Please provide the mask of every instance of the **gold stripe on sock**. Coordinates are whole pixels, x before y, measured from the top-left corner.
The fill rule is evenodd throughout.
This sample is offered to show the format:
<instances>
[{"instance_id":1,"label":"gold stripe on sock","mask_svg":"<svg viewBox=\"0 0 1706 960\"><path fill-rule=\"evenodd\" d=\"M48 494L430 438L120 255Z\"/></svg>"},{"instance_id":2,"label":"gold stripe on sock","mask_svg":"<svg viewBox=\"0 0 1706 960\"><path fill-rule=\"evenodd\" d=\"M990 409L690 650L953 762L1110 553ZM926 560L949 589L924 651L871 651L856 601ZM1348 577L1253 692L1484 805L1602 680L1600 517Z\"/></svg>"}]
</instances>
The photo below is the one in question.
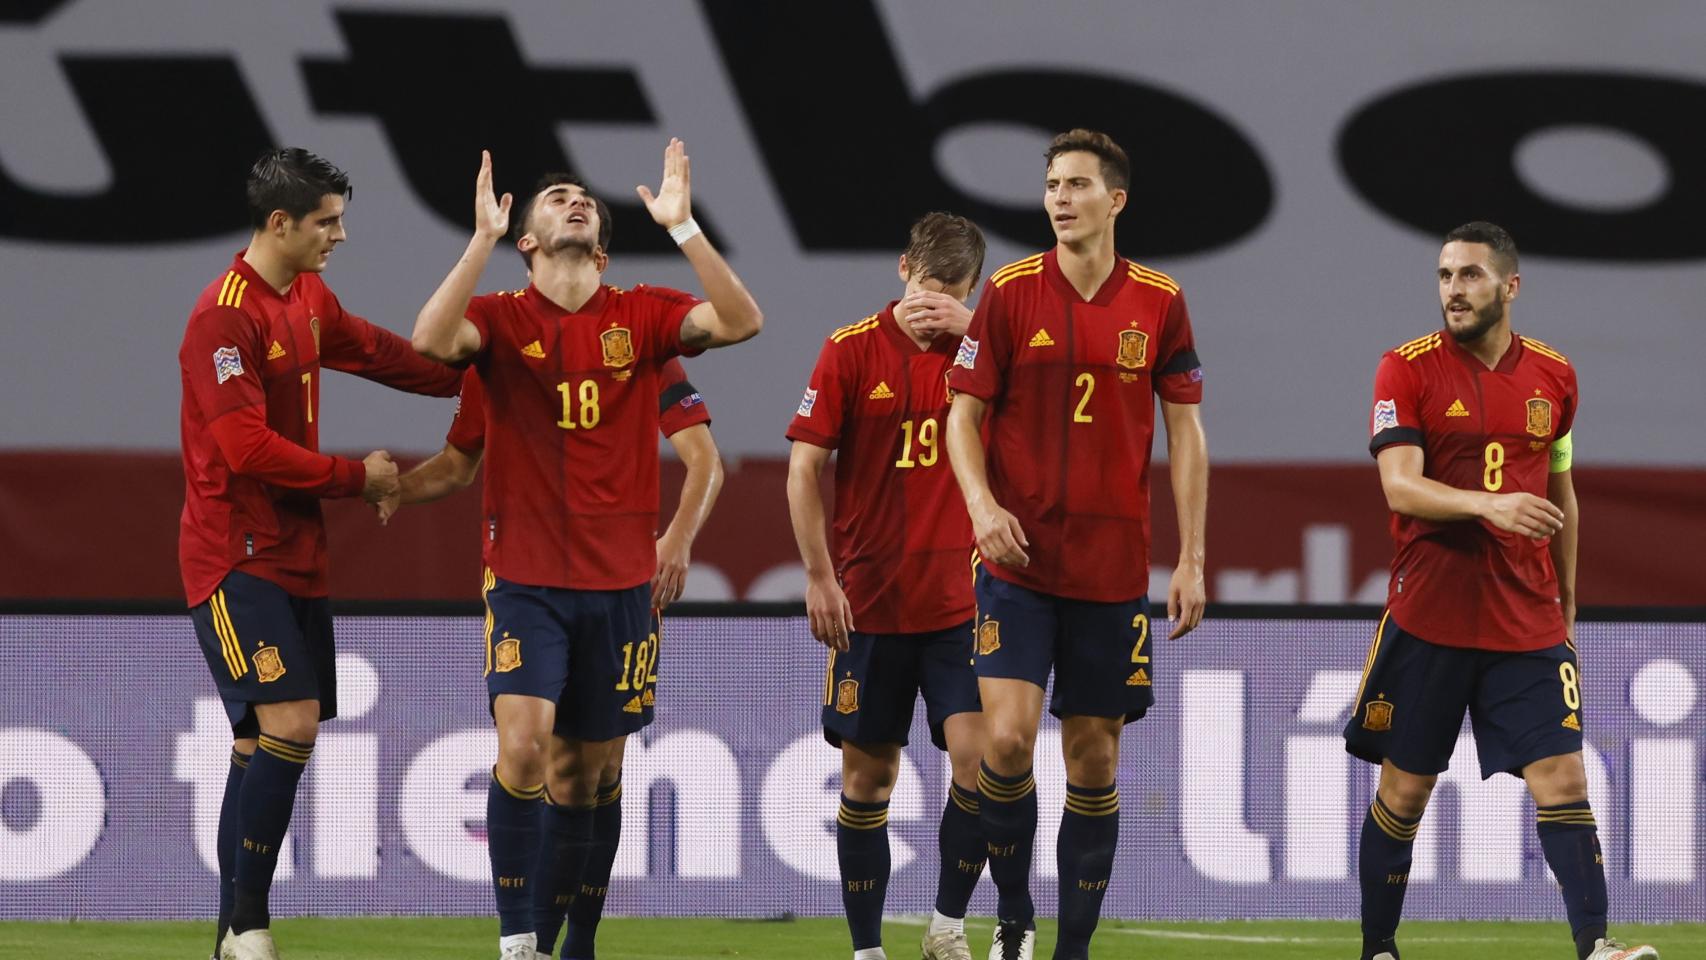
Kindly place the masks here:
<instances>
[{"instance_id":1,"label":"gold stripe on sock","mask_svg":"<svg viewBox=\"0 0 1706 960\"><path fill-rule=\"evenodd\" d=\"M518 800L537 800L546 798L545 784L541 783L531 787L513 787L505 782L497 773L495 766L492 770L492 779L502 790Z\"/></svg>"},{"instance_id":2,"label":"gold stripe on sock","mask_svg":"<svg viewBox=\"0 0 1706 960\"><path fill-rule=\"evenodd\" d=\"M1402 823L1381 804L1376 800L1370 807L1371 815L1377 827L1393 839L1403 842L1413 841L1419 829L1420 820L1408 825Z\"/></svg>"},{"instance_id":3,"label":"gold stripe on sock","mask_svg":"<svg viewBox=\"0 0 1706 960\"><path fill-rule=\"evenodd\" d=\"M311 748L306 748L263 734L259 738L259 748L274 756L287 761L299 764L306 764L311 754Z\"/></svg>"}]
</instances>

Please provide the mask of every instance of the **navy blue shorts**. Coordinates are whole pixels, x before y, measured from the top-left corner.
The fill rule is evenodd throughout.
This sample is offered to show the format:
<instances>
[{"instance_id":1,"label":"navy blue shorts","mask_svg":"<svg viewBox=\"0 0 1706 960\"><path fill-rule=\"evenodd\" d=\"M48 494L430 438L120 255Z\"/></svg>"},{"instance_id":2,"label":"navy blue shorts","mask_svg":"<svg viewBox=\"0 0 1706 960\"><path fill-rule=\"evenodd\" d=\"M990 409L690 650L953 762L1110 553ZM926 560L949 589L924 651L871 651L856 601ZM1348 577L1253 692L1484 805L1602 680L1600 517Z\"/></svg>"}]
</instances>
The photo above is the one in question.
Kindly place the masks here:
<instances>
[{"instance_id":1,"label":"navy blue shorts","mask_svg":"<svg viewBox=\"0 0 1706 960\"><path fill-rule=\"evenodd\" d=\"M974 664L977 677L1021 679L1046 689L1052 668L1055 683L1048 710L1056 716L1123 717L1127 723L1142 717L1153 704L1153 671L1149 608L1146 596L1123 602L1082 601L1034 591L994 577L979 563L975 583L977 614Z\"/></svg>"},{"instance_id":2,"label":"navy blue shorts","mask_svg":"<svg viewBox=\"0 0 1706 960\"><path fill-rule=\"evenodd\" d=\"M851 633L847 652L830 651L826 673L822 722L826 741L838 748L844 740L859 744L907 744L917 696L923 695L933 744L946 750L945 720L952 715L981 710L976 677L971 667L972 621L939 631L902 634Z\"/></svg>"},{"instance_id":3,"label":"navy blue shorts","mask_svg":"<svg viewBox=\"0 0 1706 960\"><path fill-rule=\"evenodd\" d=\"M1354 711L1344 731L1348 752L1375 765L1389 758L1402 771L1420 775L1438 774L1449 767L1466 710L1470 719L1483 779L1502 772L1518 776L1526 765L1545 758L1582 751L1581 683L1575 653L1567 643L1535 651L1516 653L1449 647L1430 643L1401 629L1389 614L1382 620L1370 649Z\"/></svg>"},{"instance_id":4,"label":"navy blue shorts","mask_svg":"<svg viewBox=\"0 0 1706 960\"><path fill-rule=\"evenodd\" d=\"M195 632L237 738L257 737L260 730L251 705L304 700L318 700L321 722L335 717L337 705L333 624L328 598L292 596L276 583L238 571L231 571L209 599L189 610Z\"/></svg>"},{"instance_id":5,"label":"navy blue shorts","mask_svg":"<svg viewBox=\"0 0 1706 960\"><path fill-rule=\"evenodd\" d=\"M557 705L553 732L570 740L603 741L626 735L647 723L654 703L658 652L651 629L650 583L623 590L582 590L522 585L498 578L486 572L485 674L490 702L503 693L539 697Z\"/></svg>"}]
</instances>

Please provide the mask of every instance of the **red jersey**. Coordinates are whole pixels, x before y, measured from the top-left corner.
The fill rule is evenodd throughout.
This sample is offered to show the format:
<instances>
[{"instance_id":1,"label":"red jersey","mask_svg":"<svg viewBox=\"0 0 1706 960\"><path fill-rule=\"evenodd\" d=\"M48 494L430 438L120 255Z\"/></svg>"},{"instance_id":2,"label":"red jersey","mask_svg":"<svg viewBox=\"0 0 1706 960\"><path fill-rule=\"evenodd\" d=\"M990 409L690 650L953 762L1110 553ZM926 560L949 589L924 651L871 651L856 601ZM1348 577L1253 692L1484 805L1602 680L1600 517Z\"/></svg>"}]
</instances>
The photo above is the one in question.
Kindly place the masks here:
<instances>
[{"instance_id":1,"label":"red jersey","mask_svg":"<svg viewBox=\"0 0 1706 960\"><path fill-rule=\"evenodd\" d=\"M712 418L702 396L687 379L685 369L678 359L671 358L663 366L660 374L659 417L659 432L666 438L692 426L711 423ZM470 453L483 451L485 443L485 391L476 372L471 370L466 373L446 441L457 448Z\"/></svg>"},{"instance_id":2,"label":"red jersey","mask_svg":"<svg viewBox=\"0 0 1706 960\"><path fill-rule=\"evenodd\" d=\"M1171 403L1200 403L1202 377L1183 293L1171 278L1121 257L1094 297L1084 300L1066 279L1052 250L1006 266L989 277L949 378L952 389L985 399L991 405L984 429L990 487L998 503L1016 517L1029 541L1027 567L985 566L992 575L1036 591L1069 598L1105 602L1127 601L1148 593L1149 473L1156 395Z\"/></svg>"},{"instance_id":3,"label":"red jersey","mask_svg":"<svg viewBox=\"0 0 1706 960\"><path fill-rule=\"evenodd\" d=\"M911 633L941 630L972 619L975 605L969 563L973 529L946 455L944 434L949 404L946 376L955 354L954 341L939 339L923 351L897 326L892 303L877 314L835 331L824 345L802 401L787 431L787 438L836 451L833 545L837 575L851 605L853 622L862 633Z\"/></svg>"},{"instance_id":4,"label":"red jersey","mask_svg":"<svg viewBox=\"0 0 1706 960\"><path fill-rule=\"evenodd\" d=\"M1422 447L1425 477L1462 489L1547 496L1551 443L1569 433L1577 407L1577 375L1564 356L1538 341L1516 335L1495 368L1489 368L1441 330L1384 353L1376 374L1370 448L1372 454L1398 443ZM1396 544L1388 602L1392 617L1403 629L1438 645L1525 652L1554 645L1565 639L1557 579L1546 540L1537 541L1478 520L1435 522L1393 513L1390 529Z\"/></svg>"},{"instance_id":5,"label":"red jersey","mask_svg":"<svg viewBox=\"0 0 1706 960\"><path fill-rule=\"evenodd\" d=\"M461 378L460 372L420 357L403 338L346 312L316 273L300 274L282 297L238 253L230 269L202 292L191 312L179 354L182 387L181 440L187 494L180 524L180 566L188 603L197 606L235 569L272 581L294 596L316 597L328 594L327 549L319 498L359 496L366 482L363 462L319 453L318 403L321 367L355 374L398 389L436 396L454 396Z\"/></svg>"},{"instance_id":6,"label":"red jersey","mask_svg":"<svg viewBox=\"0 0 1706 960\"><path fill-rule=\"evenodd\" d=\"M649 581L656 570L655 540L659 498L657 434L663 365L673 356L691 352L680 343L681 321L700 300L677 290L639 286L630 291L601 286L578 312L568 312L531 286L520 292L482 295L471 300L466 317L478 327L483 342L474 362L486 396L485 556L492 571L501 578L526 585L593 590L627 589Z\"/></svg>"}]
</instances>

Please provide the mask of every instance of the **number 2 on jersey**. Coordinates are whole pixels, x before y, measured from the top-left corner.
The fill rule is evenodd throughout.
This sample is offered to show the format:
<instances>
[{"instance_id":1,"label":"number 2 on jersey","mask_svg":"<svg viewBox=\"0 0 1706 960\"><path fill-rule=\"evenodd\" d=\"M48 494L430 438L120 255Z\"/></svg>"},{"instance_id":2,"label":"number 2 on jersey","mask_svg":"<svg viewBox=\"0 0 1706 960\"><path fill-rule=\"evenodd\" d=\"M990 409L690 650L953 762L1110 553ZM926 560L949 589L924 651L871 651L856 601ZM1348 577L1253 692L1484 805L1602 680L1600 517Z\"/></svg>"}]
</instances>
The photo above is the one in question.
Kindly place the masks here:
<instances>
[{"instance_id":1,"label":"number 2 on jersey","mask_svg":"<svg viewBox=\"0 0 1706 960\"><path fill-rule=\"evenodd\" d=\"M1487 491L1498 491L1502 486L1502 468L1505 462L1505 451L1502 444L1496 441L1487 444L1484 453L1484 464L1483 485Z\"/></svg>"},{"instance_id":2,"label":"number 2 on jersey","mask_svg":"<svg viewBox=\"0 0 1706 960\"><path fill-rule=\"evenodd\" d=\"M1095 387L1095 380L1093 374L1086 372L1078 375L1074 382L1075 387L1082 387L1084 391L1077 404L1072 419L1073 423L1088 423L1093 422L1093 415L1085 412L1088 403Z\"/></svg>"},{"instance_id":3,"label":"number 2 on jersey","mask_svg":"<svg viewBox=\"0 0 1706 960\"><path fill-rule=\"evenodd\" d=\"M557 388L562 395L563 401L563 415L556 425L564 429L593 429L600 421L599 391L597 382L589 379L580 382L578 390L570 383L566 381L559 384ZM575 409L577 392L579 403L578 416Z\"/></svg>"}]
</instances>

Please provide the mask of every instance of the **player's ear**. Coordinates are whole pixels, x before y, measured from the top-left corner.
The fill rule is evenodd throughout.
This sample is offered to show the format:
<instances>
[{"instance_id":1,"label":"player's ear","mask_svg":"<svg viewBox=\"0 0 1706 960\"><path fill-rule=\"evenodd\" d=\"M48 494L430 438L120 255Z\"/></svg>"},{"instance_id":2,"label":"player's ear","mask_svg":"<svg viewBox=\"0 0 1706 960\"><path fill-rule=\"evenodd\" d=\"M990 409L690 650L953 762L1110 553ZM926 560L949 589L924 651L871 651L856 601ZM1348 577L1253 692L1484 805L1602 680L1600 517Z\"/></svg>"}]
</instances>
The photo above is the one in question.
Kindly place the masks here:
<instances>
[{"instance_id":1,"label":"player's ear","mask_svg":"<svg viewBox=\"0 0 1706 960\"><path fill-rule=\"evenodd\" d=\"M595 246L594 251L594 261L596 271L601 274L606 270L609 260L608 254L606 254L602 247Z\"/></svg>"},{"instance_id":2,"label":"player's ear","mask_svg":"<svg viewBox=\"0 0 1706 960\"><path fill-rule=\"evenodd\" d=\"M1110 213L1110 217L1117 217L1122 211L1127 202L1129 192L1125 189L1116 189L1109 192L1112 203Z\"/></svg>"},{"instance_id":3,"label":"player's ear","mask_svg":"<svg viewBox=\"0 0 1706 960\"><path fill-rule=\"evenodd\" d=\"M1506 281L1506 300L1509 301L1517 298L1521 284L1521 278L1519 273L1513 273Z\"/></svg>"},{"instance_id":4,"label":"player's ear","mask_svg":"<svg viewBox=\"0 0 1706 960\"><path fill-rule=\"evenodd\" d=\"M897 269L899 279L904 283L910 282L910 269L906 255L903 252L899 257Z\"/></svg>"},{"instance_id":5,"label":"player's ear","mask_svg":"<svg viewBox=\"0 0 1706 960\"><path fill-rule=\"evenodd\" d=\"M515 242L516 249L524 255L529 256L537 250L539 245L537 239L529 232L521 235Z\"/></svg>"},{"instance_id":6,"label":"player's ear","mask_svg":"<svg viewBox=\"0 0 1706 960\"><path fill-rule=\"evenodd\" d=\"M288 212L278 208L269 214L267 224L268 230L276 236L282 237L293 222Z\"/></svg>"}]
</instances>

